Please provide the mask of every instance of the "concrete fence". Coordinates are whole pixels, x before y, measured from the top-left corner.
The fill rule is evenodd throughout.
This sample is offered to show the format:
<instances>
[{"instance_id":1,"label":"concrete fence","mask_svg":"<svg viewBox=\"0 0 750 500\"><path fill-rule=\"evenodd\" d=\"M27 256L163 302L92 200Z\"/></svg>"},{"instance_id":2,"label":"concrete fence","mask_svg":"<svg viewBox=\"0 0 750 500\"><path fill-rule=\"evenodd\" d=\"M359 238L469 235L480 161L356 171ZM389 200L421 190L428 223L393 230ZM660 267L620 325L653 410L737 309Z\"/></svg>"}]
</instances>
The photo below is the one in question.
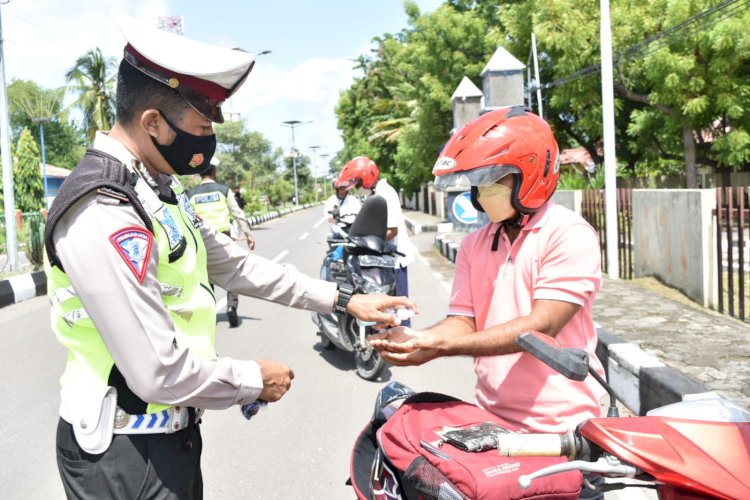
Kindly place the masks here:
<instances>
[{"instance_id":1,"label":"concrete fence","mask_svg":"<svg viewBox=\"0 0 750 500\"><path fill-rule=\"evenodd\" d=\"M718 264L716 223L711 211L716 208L716 193L714 189L635 189L633 193L632 238L631 243L633 251L635 277L653 276L665 284L677 289L702 306L716 309L718 305ZM560 190L555 193L553 201L581 214L582 192Z\"/></svg>"}]
</instances>

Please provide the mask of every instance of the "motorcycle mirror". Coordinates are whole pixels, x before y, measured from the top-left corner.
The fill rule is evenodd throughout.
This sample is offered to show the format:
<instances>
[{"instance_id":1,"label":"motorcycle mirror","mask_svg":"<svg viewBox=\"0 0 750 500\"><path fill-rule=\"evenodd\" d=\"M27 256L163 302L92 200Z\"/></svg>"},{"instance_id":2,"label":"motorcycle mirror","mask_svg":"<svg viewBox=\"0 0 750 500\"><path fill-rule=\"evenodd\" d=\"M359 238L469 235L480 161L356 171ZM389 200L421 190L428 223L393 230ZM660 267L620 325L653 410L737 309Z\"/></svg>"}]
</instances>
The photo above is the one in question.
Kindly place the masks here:
<instances>
[{"instance_id":1,"label":"motorcycle mirror","mask_svg":"<svg viewBox=\"0 0 750 500\"><path fill-rule=\"evenodd\" d=\"M535 332L527 332L516 337L515 343L520 347L544 363L571 380L582 381L586 378L589 372L589 358L587 352L581 349L567 348L561 348L551 337Z\"/></svg>"}]
</instances>

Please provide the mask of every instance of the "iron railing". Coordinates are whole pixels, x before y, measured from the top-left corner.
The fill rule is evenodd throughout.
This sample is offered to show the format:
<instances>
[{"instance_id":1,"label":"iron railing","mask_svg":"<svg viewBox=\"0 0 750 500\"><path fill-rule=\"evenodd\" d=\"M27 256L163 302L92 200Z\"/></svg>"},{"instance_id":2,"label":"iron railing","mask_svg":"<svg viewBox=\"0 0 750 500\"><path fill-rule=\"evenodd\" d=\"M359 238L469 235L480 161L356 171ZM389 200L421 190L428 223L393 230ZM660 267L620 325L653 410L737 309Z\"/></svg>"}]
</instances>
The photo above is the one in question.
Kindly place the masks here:
<instances>
[{"instance_id":1,"label":"iron railing","mask_svg":"<svg viewBox=\"0 0 750 500\"><path fill-rule=\"evenodd\" d=\"M747 188L743 187L721 187L716 189L716 207L712 212L717 228L716 235L718 298L718 312L746 321L746 310L749 300L747 292L749 288L747 281L750 276L746 271L747 253L746 242L748 241L747 232L750 228L750 210L748 209Z\"/></svg>"},{"instance_id":2,"label":"iron railing","mask_svg":"<svg viewBox=\"0 0 750 500\"><path fill-rule=\"evenodd\" d=\"M619 261L618 272L619 277L623 279L632 279L634 266L633 257L632 218L632 188L618 188L616 197L617 203L617 217L618 225L617 230L618 240L617 244ZM606 226L604 190L583 190L581 208L582 215L593 227L597 232L601 246L602 262L602 269L608 269L608 262L606 252Z\"/></svg>"}]
</instances>

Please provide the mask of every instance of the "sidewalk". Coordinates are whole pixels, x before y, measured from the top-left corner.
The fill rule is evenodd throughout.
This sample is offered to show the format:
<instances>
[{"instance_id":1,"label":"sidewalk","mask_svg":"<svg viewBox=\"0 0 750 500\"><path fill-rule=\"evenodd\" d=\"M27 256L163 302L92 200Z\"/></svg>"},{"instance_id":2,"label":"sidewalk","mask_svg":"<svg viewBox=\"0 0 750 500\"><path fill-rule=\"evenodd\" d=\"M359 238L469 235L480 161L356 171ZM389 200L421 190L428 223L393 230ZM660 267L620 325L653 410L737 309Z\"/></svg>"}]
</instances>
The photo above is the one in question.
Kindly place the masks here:
<instances>
[{"instance_id":1,"label":"sidewalk","mask_svg":"<svg viewBox=\"0 0 750 500\"><path fill-rule=\"evenodd\" d=\"M624 403L634 412L642 414L652 408L705 394L718 395L750 408L750 325L696 306L681 303L639 286L630 281L605 279L594 304L594 320L597 324L600 342L597 353L605 366L610 383ZM416 234L428 228L436 228L439 221L437 217L415 211L403 211L409 228ZM436 233L434 240L443 255L453 260L461 240L466 233ZM421 252L435 252L434 248L420 248Z\"/></svg>"}]
</instances>

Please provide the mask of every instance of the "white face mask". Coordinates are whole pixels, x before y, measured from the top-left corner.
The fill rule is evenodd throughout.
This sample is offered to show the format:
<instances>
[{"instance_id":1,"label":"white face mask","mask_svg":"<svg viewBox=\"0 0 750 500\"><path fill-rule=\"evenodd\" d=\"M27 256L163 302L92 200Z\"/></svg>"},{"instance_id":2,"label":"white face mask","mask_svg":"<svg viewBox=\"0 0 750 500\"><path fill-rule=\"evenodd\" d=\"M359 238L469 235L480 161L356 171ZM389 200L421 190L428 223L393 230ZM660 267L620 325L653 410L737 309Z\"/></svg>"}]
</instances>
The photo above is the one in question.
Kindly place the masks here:
<instances>
[{"instance_id":1,"label":"white face mask","mask_svg":"<svg viewBox=\"0 0 750 500\"><path fill-rule=\"evenodd\" d=\"M372 194L372 189L368 189L363 187L359 187L358 190L359 194L365 197L366 197Z\"/></svg>"},{"instance_id":2,"label":"white face mask","mask_svg":"<svg viewBox=\"0 0 750 500\"><path fill-rule=\"evenodd\" d=\"M503 184L496 183L489 186L478 187L478 195L477 199L479 203L485 211L488 217L492 222L497 223L510 219L516 215L516 213L511 204L511 188Z\"/></svg>"}]
</instances>

